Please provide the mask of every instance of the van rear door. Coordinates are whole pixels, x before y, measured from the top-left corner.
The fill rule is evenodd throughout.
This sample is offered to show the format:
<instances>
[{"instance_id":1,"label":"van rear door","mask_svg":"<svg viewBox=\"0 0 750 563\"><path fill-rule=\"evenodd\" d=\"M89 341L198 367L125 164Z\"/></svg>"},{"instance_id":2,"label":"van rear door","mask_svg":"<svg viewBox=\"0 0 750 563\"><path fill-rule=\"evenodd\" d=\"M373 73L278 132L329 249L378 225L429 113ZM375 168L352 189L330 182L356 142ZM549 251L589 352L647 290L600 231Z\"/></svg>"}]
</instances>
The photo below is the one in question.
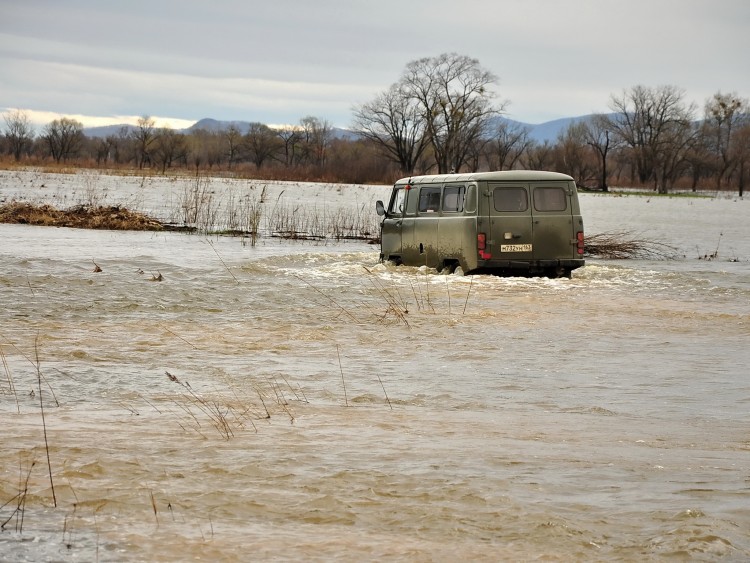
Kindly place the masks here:
<instances>
[{"instance_id":1,"label":"van rear door","mask_svg":"<svg viewBox=\"0 0 750 563\"><path fill-rule=\"evenodd\" d=\"M570 188L563 182L553 184L547 183L531 184L533 224L533 256L535 260L548 260L576 258L575 253L575 246L570 242L575 239L575 228L573 224L571 194Z\"/></svg>"},{"instance_id":2,"label":"van rear door","mask_svg":"<svg viewBox=\"0 0 750 563\"><path fill-rule=\"evenodd\" d=\"M493 260L526 261L531 260L533 256L534 246L532 226L532 215L529 185L520 183L488 183L490 230L488 237L488 244Z\"/></svg>"}]
</instances>

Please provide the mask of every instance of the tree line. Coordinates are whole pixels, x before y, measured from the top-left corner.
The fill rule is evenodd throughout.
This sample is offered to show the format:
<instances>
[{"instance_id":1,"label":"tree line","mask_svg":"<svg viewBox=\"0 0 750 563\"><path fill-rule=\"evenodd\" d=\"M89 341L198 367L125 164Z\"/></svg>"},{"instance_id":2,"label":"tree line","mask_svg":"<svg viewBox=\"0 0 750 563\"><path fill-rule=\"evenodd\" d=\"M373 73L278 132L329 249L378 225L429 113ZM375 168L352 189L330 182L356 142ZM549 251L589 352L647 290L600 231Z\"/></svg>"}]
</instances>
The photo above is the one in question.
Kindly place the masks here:
<instances>
[{"instance_id":1,"label":"tree line","mask_svg":"<svg viewBox=\"0 0 750 563\"><path fill-rule=\"evenodd\" d=\"M610 113L593 115L573 123L553 141L537 142L531 138L529 127L501 118L507 102L497 99L492 86L498 79L475 59L453 52L409 62L396 82L366 103L353 107L352 135L339 135L327 120L307 115L297 125L277 128L254 122L244 130L233 124L222 130L197 129L184 132L158 127L150 116L142 116L136 125L102 138L86 137L82 123L66 117L51 121L36 136L26 113L20 110L6 113L0 151L15 162L49 162L101 167L129 167L165 172L177 169L228 173L270 179L320 180L357 183L391 183L396 177L420 174L516 169L545 169L571 174L582 187L607 191L611 185L638 186L665 193L675 189L727 189L743 194L750 175L750 104L735 93L716 93L700 108L686 101L685 92L677 86L635 86L610 97Z\"/></svg>"}]
</instances>

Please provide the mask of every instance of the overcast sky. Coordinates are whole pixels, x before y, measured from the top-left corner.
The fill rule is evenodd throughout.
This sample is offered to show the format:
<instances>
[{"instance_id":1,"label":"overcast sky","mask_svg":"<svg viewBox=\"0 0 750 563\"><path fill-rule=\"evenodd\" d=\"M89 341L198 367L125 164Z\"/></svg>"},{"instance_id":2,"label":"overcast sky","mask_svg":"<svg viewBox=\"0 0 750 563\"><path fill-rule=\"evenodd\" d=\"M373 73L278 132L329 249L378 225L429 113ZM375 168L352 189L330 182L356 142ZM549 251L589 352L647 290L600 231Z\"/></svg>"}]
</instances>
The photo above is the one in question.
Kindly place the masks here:
<instances>
[{"instance_id":1,"label":"overcast sky","mask_svg":"<svg viewBox=\"0 0 750 563\"><path fill-rule=\"evenodd\" d=\"M180 128L205 117L223 120L257 121L269 124L295 124L310 115L344 128L352 123L352 106L369 101L398 79L408 61L454 51L477 59L482 67L498 76L497 99L510 102L505 115L528 124L607 111L611 96L636 85L672 85L684 89L686 99L702 108L706 99L719 90L750 98L750 0L129 0L0 0L0 112L14 107L32 112L35 121L45 123L61 115L76 117L86 125L105 124L94 116L118 123L147 114Z\"/></svg>"}]
</instances>

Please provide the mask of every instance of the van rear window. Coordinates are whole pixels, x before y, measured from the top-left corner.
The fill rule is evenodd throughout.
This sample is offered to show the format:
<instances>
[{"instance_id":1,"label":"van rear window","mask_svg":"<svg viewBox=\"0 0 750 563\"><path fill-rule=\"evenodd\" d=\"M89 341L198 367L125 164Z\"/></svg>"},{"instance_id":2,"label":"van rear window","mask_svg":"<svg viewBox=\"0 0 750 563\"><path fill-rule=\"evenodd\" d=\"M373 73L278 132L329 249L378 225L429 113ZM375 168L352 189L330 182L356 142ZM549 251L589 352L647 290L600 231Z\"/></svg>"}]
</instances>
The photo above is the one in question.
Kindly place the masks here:
<instances>
[{"instance_id":1,"label":"van rear window","mask_svg":"<svg viewBox=\"0 0 750 563\"><path fill-rule=\"evenodd\" d=\"M540 211L564 211L567 206L567 201L565 189L558 187L538 187L534 189L533 197L535 210Z\"/></svg>"},{"instance_id":2,"label":"van rear window","mask_svg":"<svg viewBox=\"0 0 750 563\"><path fill-rule=\"evenodd\" d=\"M495 210L502 212L521 212L528 210L528 198L526 188L495 188L493 192L493 198Z\"/></svg>"}]
</instances>

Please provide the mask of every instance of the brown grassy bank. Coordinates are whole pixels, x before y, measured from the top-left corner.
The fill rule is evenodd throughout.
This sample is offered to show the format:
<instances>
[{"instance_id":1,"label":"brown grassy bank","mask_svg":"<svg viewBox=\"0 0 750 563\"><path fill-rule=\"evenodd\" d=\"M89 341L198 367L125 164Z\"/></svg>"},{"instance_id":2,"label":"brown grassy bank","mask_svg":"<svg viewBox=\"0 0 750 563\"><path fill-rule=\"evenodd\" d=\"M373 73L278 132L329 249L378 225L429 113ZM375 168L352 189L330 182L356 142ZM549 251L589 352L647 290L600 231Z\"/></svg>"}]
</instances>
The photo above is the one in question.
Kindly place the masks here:
<instances>
[{"instance_id":1,"label":"brown grassy bank","mask_svg":"<svg viewBox=\"0 0 750 563\"><path fill-rule=\"evenodd\" d=\"M96 206L78 205L69 209L61 210L47 204L33 204L25 202L11 202L0 206L0 222L4 223L93 229L155 231L166 229L164 224L142 213L134 212L119 206Z\"/></svg>"}]
</instances>

